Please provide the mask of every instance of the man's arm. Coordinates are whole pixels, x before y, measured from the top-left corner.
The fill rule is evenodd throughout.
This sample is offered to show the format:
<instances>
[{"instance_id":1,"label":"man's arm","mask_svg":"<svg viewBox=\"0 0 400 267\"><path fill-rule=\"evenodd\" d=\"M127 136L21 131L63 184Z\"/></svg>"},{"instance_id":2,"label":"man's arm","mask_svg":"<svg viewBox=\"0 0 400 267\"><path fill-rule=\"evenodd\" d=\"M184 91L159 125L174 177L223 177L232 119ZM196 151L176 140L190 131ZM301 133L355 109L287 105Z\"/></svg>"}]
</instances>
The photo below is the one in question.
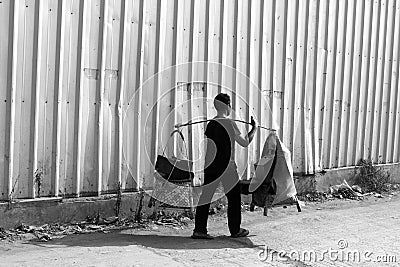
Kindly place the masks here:
<instances>
[{"instance_id":1,"label":"man's arm","mask_svg":"<svg viewBox=\"0 0 400 267\"><path fill-rule=\"evenodd\" d=\"M252 116L251 118L251 122L252 128L248 133L244 139L240 134L236 134L235 137L236 142L243 147L245 147L249 146L249 145L253 139L256 132L257 126L255 121Z\"/></svg>"}]
</instances>

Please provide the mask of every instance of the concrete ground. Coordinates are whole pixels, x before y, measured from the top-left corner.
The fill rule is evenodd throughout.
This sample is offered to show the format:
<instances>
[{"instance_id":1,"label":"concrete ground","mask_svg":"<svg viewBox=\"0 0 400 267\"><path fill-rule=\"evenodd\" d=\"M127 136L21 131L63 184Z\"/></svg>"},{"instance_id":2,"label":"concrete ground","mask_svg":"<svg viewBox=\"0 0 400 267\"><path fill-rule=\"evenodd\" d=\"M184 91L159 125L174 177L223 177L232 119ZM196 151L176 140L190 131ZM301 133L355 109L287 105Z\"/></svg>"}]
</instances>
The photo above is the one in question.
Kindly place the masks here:
<instances>
[{"instance_id":1,"label":"concrete ground","mask_svg":"<svg viewBox=\"0 0 400 267\"><path fill-rule=\"evenodd\" d=\"M193 225L181 229L156 225L150 225L148 230L131 229L111 232L106 234L100 233L64 236L47 242L40 242L33 240L24 240L13 242L0 242L0 266L213 266L400 266L400 193L378 199L372 196L363 201L349 200L334 200L321 203L307 203L300 214L294 206L286 209L279 207L271 210L268 217L264 217L261 210L252 213L247 211L243 213L243 227L250 229L250 237L234 239L228 237L225 214L211 216L209 223L209 232L217 238L213 240L194 240L189 238Z\"/></svg>"}]
</instances>

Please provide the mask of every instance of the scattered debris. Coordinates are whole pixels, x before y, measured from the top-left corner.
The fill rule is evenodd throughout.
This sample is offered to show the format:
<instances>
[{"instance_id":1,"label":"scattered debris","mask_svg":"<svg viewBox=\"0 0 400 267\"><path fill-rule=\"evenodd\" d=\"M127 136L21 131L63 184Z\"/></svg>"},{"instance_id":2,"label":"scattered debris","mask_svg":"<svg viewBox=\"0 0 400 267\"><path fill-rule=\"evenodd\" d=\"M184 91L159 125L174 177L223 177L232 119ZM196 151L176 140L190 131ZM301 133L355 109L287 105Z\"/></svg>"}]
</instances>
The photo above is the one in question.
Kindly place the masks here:
<instances>
[{"instance_id":1,"label":"scattered debris","mask_svg":"<svg viewBox=\"0 0 400 267\"><path fill-rule=\"evenodd\" d=\"M214 206L213 208L210 208L209 211L209 215L213 215L217 213L217 210Z\"/></svg>"},{"instance_id":2,"label":"scattered debris","mask_svg":"<svg viewBox=\"0 0 400 267\"><path fill-rule=\"evenodd\" d=\"M400 189L400 184L396 184L388 183L384 185L386 193L387 192L399 191Z\"/></svg>"},{"instance_id":3,"label":"scattered debris","mask_svg":"<svg viewBox=\"0 0 400 267\"><path fill-rule=\"evenodd\" d=\"M168 212L162 210L160 211L159 211L156 217L157 218L153 218L154 222L154 224L165 226L182 228L184 226L188 226L189 223L192 222L191 215L187 212L170 211Z\"/></svg>"},{"instance_id":4,"label":"scattered debris","mask_svg":"<svg viewBox=\"0 0 400 267\"><path fill-rule=\"evenodd\" d=\"M361 200L369 196L373 196L377 198L383 198L384 196L382 193L397 191L400 189L400 184L391 184L389 174L383 171L380 167L374 166L370 160L360 160L355 171L355 185L349 186L346 180L341 184L332 186L329 188L329 192L317 192L305 193L298 195L299 200L314 202L321 202L326 200L339 199L350 199Z\"/></svg>"},{"instance_id":5,"label":"scattered debris","mask_svg":"<svg viewBox=\"0 0 400 267\"><path fill-rule=\"evenodd\" d=\"M342 184L338 185L331 186L330 188L330 192L334 197L342 199L342 198L359 200L363 198L362 189L357 186L352 187L348 185L347 181L345 179Z\"/></svg>"},{"instance_id":6,"label":"scattered debris","mask_svg":"<svg viewBox=\"0 0 400 267\"><path fill-rule=\"evenodd\" d=\"M170 226L175 226L179 225L179 223L176 219L172 218L164 218L160 219L161 220L155 222L155 224L167 226L167 225Z\"/></svg>"},{"instance_id":7,"label":"scattered debris","mask_svg":"<svg viewBox=\"0 0 400 267\"><path fill-rule=\"evenodd\" d=\"M215 205L216 210L218 211L222 211L226 209L226 205L222 203L219 203Z\"/></svg>"},{"instance_id":8,"label":"scattered debris","mask_svg":"<svg viewBox=\"0 0 400 267\"><path fill-rule=\"evenodd\" d=\"M0 240L14 240L13 234L9 231L5 230L4 228L0 227Z\"/></svg>"},{"instance_id":9,"label":"scattered debris","mask_svg":"<svg viewBox=\"0 0 400 267\"><path fill-rule=\"evenodd\" d=\"M354 190L354 191L359 193L362 194L363 192L362 188L358 185L354 185L350 187Z\"/></svg>"},{"instance_id":10,"label":"scattered debris","mask_svg":"<svg viewBox=\"0 0 400 267\"><path fill-rule=\"evenodd\" d=\"M384 198L385 195L391 196L396 195L400 188L400 184L386 184L385 187L388 188L384 191L388 194L383 194L375 191L365 192L360 185L355 185L349 186L345 179L342 184L331 186L329 192L313 192L305 193L298 195L298 199L303 201L314 202L322 202L327 200L340 199L350 199L361 200L369 196L373 196L377 198Z\"/></svg>"},{"instance_id":11,"label":"scattered debris","mask_svg":"<svg viewBox=\"0 0 400 267\"><path fill-rule=\"evenodd\" d=\"M241 202L241 210L242 212L249 211L250 211L250 204L247 204L243 202Z\"/></svg>"},{"instance_id":12,"label":"scattered debris","mask_svg":"<svg viewBox=\"0 0 400 267\"><path fill-rule=\"evenodd\" d=\"M120 219L116 216L112 216L107 218L99 218L97 216L94 218L88 218L84 221L68 224L47 224L40 226L32 226L21 224L13 229L5 230L4 228L0 228L0 240L14 241L20 239L25 239L30 237L37 238L38 241L46 242L54 238L67 235L92 233L97 232L108 233L113 230L132 228L137 229L135 228L147 229L152 222L151 220L147 221L137 222L131 219Z\"/></svg>"},{"instance_id":13,"label":"scattered debris","mask_svg":"<svg viewBox=\"0 0 400 267\"><path fill-rule=\"evenodd\" d=\"M332 194L325 192L310 192L306 193L300 194L297 196L300 201L317 202L322 202L328 200L334 199L334 196L333 198Z\"/></svg>"},{"instance_id":14,"label":"scattered debris","mask_svg":"<svg viewBox=\"0 0 400 267\"><path fill-rule=\"evenodd\" d=\"M38 240L43 241L41 242L46 242L53 239L52 238L50 235L51 234L46 233L34 233Z\"/></svg>"}]
</instances>

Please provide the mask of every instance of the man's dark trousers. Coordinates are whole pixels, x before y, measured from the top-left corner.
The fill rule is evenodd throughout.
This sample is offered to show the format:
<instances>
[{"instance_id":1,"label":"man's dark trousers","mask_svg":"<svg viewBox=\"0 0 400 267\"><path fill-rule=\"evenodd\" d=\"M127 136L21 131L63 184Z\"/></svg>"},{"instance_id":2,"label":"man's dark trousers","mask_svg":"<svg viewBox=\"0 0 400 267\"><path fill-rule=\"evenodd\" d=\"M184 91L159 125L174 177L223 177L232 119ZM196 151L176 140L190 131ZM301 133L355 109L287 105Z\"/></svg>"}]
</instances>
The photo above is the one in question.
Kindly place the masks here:
<instances>
[{"instance_id":1,"label":"man's dark trousers","mask_svg":"<svg viewBox=\"0 0 400 267\"><path fill-rule=\"evenodd\" d=\"M207 233L207 224L210 205L213 196L220 181L221 181L224 188L224 191L228 201L228 208L227 212L228 218L228 225L230 233L233 234L239 233L241 221L241 197L239 183L239 178L235 164L230 164L222 175L207 173L205 173L204 182L202 193L199 199L199 203L196 209L195 222L195 227L194 231L202 233Z\"/></svg>"}]
</instances>

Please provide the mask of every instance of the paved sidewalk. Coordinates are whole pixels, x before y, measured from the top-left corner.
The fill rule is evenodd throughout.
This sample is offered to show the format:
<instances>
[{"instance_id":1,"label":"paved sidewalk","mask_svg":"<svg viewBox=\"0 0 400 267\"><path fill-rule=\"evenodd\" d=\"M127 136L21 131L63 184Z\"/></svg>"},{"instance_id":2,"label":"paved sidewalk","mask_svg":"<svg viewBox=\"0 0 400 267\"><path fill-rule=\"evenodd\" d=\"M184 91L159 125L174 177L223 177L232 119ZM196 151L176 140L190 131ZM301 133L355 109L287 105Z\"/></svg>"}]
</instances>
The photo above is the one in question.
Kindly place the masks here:
<instances>
[{"instance_id":1,"label":"paved sidewalk","mask_svg":"<svg viewBox=\"0 0 400 267\"><path fill-rule=\"evenodd\" d=\"M264 217L261 210L253 213L247 212L243 213L243 226L249 229L251 233L248 238L233 239L228 237L225 215L212 216L209 225L210 233L217 237L213 240L194 240L189 238L192 228L176 229L153 225L151 230L125 230L106 234L100 233L68 236L48 242L22 241L12 243L0 242L0 266L212 266L367 266L400 266L400 194L380 199L372 197L363 201L337 200L320 203L308 203L299 214L295 207L273 209L268 217Z\"/></svg>"}]
</instances>

